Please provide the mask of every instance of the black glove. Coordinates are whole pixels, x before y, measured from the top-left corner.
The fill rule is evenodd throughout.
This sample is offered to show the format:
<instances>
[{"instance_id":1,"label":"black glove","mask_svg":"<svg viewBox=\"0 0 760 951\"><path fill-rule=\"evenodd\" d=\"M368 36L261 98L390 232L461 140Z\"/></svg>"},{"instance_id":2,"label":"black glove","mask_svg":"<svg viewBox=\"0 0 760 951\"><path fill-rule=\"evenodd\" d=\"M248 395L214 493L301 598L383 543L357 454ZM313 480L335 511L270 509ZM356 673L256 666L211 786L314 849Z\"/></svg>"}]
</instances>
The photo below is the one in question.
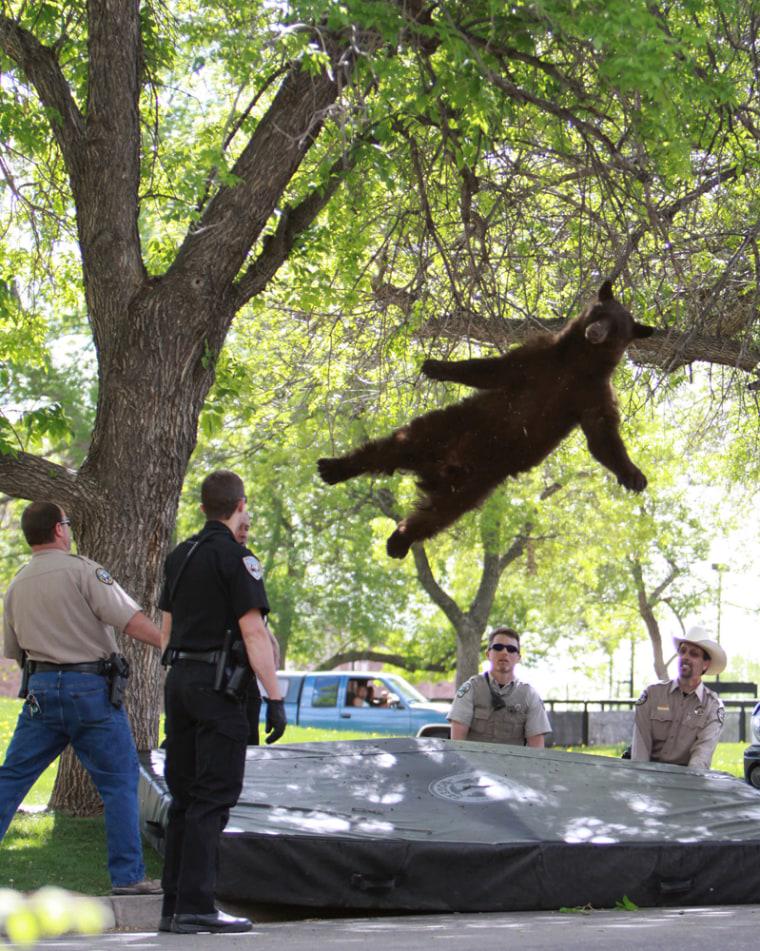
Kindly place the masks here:
<instances>
[{"instance_id":1,"label":"black glove","mask_svg":"<svg viewBox=\"0 0 760 951\"><path fill-rule=\"evenodd\" d=\"M284 734L287 724L287 718L283 700L273 700L265 697L267 706L266 723L265 728L266 734L266 742L268 745L274 743Z\"/></svg>"}]
</instances>

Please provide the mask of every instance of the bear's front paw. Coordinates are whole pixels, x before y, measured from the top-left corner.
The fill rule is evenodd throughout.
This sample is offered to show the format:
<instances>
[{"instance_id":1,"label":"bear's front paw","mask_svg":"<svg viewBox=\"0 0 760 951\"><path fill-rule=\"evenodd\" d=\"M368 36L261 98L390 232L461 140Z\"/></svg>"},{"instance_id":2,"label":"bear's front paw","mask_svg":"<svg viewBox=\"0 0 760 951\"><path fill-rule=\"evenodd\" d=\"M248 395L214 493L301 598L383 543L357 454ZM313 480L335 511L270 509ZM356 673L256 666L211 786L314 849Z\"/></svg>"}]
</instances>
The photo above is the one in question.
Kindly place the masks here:
<instances>
[{"instance_id":1,"label":"bear's front paw","mask_svg":"<svg viewBox=\"0 0 760 951\"><path fill-rule=\"evenodd\" d=\"M441 380L445 379L445 362L433 359L429 359L424 361L421 367L421 372L430 379Z\"/></svg>"},{"instance_id":2,"label":"bear's front paw","mask_svg":"<svg viewBox=\"0 0 760 951\"><path fill-rule=\"evenodd\" d=\"M339 458L321 458L317 460L317 465L320 477L327 483L332 485L348 479L351 475L346 470L344 462Z\"/></svg>"},{"instance_id":3,"label":"bear's front paw","mask_svg":"<svg viewBox=\"0 0 760 951\"><path fill-rule=\"evenodd\" d=\"M641 492L646 488L648 481L646 477L637 467L633 466L630 471L618 477L619 483L626 489L637 493Z\"/></svg>"},{"instance_id":4,"label":"bear's front paw","mask_svg":"<svg viewBox=\"0 0 760 951\"><path fill-rule=\"evenodd\" d=\"M405 535L397 529L387 540L386 547L387 553L391 558L403 559L408 552L411 544Z\"/></svg>"}]
</instances>

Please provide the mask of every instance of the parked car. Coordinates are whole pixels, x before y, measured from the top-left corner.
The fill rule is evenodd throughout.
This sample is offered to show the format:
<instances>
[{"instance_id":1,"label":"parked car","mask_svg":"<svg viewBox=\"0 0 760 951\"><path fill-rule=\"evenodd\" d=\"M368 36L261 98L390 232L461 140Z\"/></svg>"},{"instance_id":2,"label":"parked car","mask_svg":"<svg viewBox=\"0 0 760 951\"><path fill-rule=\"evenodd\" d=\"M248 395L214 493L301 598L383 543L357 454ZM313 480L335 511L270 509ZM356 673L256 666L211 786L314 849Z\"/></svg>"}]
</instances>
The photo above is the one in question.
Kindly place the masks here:
<instances>
[{"instance_id":1,"label":"parked car","mask_svg":"<svg viewBox=\"0 0 760 951\"><path fill-rule=\"evenodd\" d=\"M746 781L756 788L760 789L760 702L754 708L751 719L751 726L752 732L755 742L744 750L744 776Z\"/></svg>"},{"instance_id":2,"label":"parked car","mask_svg":"<svg viewBox=\"0 0 760 951\"><path fill-rule=\"evenodd\" d=\"M398 675L363 671L303 672L294 671L278 671L277 676L284 699L289 723L294 725L397 735L449 736L446 717L449 703L428 701L416 688Z\"/></svg>"}]
</instances>

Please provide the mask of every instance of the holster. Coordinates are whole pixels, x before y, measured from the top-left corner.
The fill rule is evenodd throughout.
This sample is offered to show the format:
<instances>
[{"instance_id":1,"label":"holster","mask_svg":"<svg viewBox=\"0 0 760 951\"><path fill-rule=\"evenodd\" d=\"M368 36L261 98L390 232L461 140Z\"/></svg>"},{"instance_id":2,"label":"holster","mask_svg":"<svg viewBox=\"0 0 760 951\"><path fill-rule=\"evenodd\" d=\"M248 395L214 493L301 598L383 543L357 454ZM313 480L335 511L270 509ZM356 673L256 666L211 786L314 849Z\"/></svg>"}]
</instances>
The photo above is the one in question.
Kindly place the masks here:
<instances>
[{"instance_id":1,"label":"holster","mask_svg":"<svg viewBox=\"0 0 760 951\"><path fill-rule=\"evenodd\" d=\"M242 702L245 698L247 690L252 678L253 674L249 664L245 647L241 639L235 639L232 630L226 630L224 644L216 666L214 684L214 690L232 699Z\"/></svg>"},{"instance_id":2,"label":"holster","mask_svg":"<svg viewBox=\"0 0 760 951\"><path fill-rule=\"evenodd\" d=\"M109 686L109 702L118 710L123 704L130 668L128 661L124 656L113 652L108 659L107 677Z\"/></svg>"},{"instance_id":3,"label":"holster","mask_svg":"<svg viewBox=\"0 0 760 951\"><path fill-rule=\"evenodd\" d=\"M25 652L23 655L21 667L21 679L18 697L24 699L28 696L29 690L29 680L31 673L31 664Z\"/></svg>"}]
</instances>

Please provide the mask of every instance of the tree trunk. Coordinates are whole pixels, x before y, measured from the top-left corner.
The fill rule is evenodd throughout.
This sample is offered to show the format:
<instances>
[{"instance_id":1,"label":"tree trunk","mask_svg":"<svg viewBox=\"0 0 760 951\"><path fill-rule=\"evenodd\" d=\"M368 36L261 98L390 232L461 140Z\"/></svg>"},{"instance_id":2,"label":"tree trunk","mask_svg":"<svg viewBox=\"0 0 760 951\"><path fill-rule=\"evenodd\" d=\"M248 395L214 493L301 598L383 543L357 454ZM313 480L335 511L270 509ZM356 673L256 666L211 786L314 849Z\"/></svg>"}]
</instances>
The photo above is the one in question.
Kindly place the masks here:
<instances>
[{"instance_id":1,"label":"tree trunk","mask_svg":"<svg viewBox=\"0 0 760 951\"><path fill-rule=\"evenodd\" d=\"M654 613L653 606L660 600L662 592L669 585L678 572L673 570L668 578L658 587L655 595L648 596L646 591L641 563L635 558L631 562L631 568L636 587L639 612L646 626L653 652L653 663L655 674L658 680L668 680L668 674L663 655L661 634L658 622Z\"/></svg>"},{"instance_id":2,"label":"tree trunk","mask_svg":"<svg viewBox=\"0 0 760 951\"><path fill-rule=\"evenodd\" d=\"M109 379L101 383L101 407L91 449L78 475L74 498L54 498L69 512L79 553L95 559L105 567L151 616L158 597L163 559L169 549L184 473L195 443L197 420L213 376L200 359L202 351L182 329L190 322L171 285L159 287L119 324L127 328L136 320L151 319L162 326L148 346L115 339L109 363ZM162 698L159 651L122 635L118 645L131 667L126 703L138 751L156 747ZM75 815L91 814L99 808L97 796L74 755L63 756L49 807ZM175 355L169 363L164 359L168 349Z\"/></svg>"},{"instance_id":3,"label":"tree trunk","mask_svg":"<svg viewBox=\"0 0 760 951\"><path fill-rule=\"evenodd\" d=\"M484 628L467 621L458 625L456 630L457 644L456 686L459 686L479 671L482 658L481 645Z\"/></svg>"},{"instance_id":4,"label":"tree trunk","mask_svg":"<svg viewBox=\"0 0 760 951\"><path fill-rule=\"evenodd\" d=\"M66 815L77 817L87 817L100 814L103 810L103 803L90 777L74 753L73 748L69 745L61 756L57 773L48 808Z\"/></svg>"}]
</instances>

